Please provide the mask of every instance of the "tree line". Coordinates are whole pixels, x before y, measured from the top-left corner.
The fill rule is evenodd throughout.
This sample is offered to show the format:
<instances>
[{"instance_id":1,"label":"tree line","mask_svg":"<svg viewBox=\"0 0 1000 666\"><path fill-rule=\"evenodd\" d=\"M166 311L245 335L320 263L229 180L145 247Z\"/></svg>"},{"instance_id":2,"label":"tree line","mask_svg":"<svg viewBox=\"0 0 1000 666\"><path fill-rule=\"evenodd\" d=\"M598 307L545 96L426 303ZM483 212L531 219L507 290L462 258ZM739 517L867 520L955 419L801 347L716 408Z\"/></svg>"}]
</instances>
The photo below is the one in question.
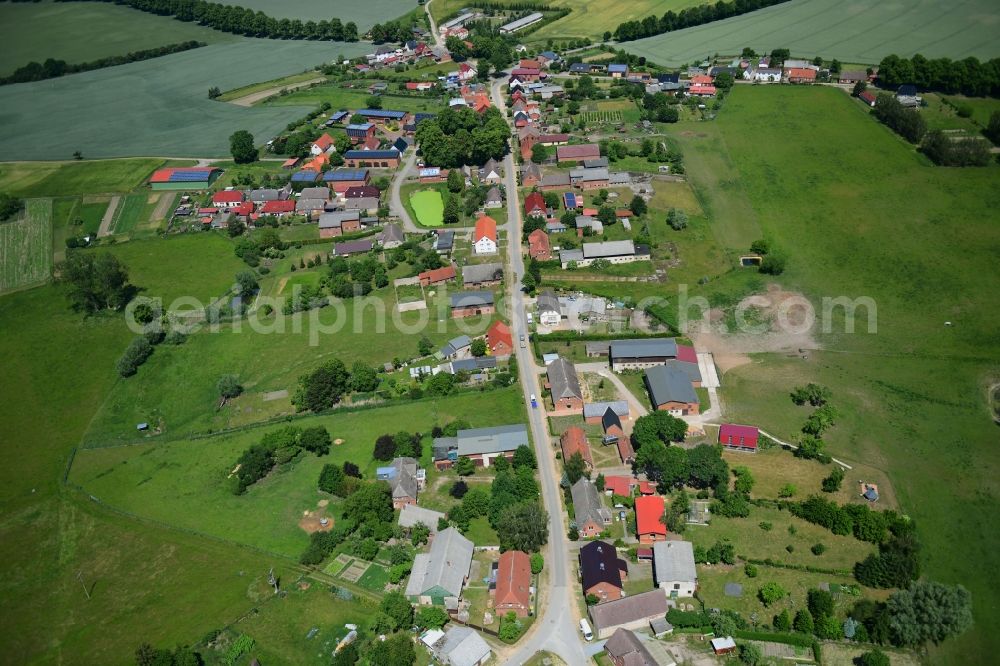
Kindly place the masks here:
<instances>
[{"instance_id":1,"label":"tree line","mask_svg":"<svg viewBox=\"0 0 1000 666\"><path fill-rule=\"evenodd\" d=\"M727 2L721 0L713 4L706 4L684 9L679 12L668 11L662 17L650 16L643 19L623 22L615 29L614 36L618 42L634 40L708 23L744 14L788 1L789 0L735 0Z\"/></svg>"},{"instance_id":2,"label":"tree line","mask_svg":"<svg viewBox=\"0 0 1000 666\"><path fill-rule=\"evenodd\" d=\"M480 115L468 107L459 109L449 108L443 110L434 117L422 120L416 129L416 138L427 164L441 167L452 168L467 165L481 165L491 158L500 159L507 153L510 130L500 111L493 106Z\"/></svg>"},{"instance_id":3,"label":"tree line","mask_svg":"<svg viewBox=\"0 0 1000 666\"><path fill-rule=\"evenodd\" d=\"M353 42L358 40L358 28L354 22L343 23L338 17L317 22L311 20L304 22L298 19L276 18L261 12L238 6L226 5L204 0L98 0L127 6L144 12L162 16L168 16L180 21L197 23L220 31L238 35L279 39L294 39ZM81 0L57 0L61 2L72 2Z\"/></svg>"},{"instance_id":4,"label":"tree line","mask_svg":"<svg viewBox=\"0 0 1000 666\"><path fill-rule=\"evenodd\" d=\"M987 141L975 136L950 137L941 130L928 131L925 119L916 109L904 107L895 96L882 92L877 98L872 113L877 119L908 141L919 146L919 150L929 157L935 164L943 166L987 166L992 158ZM992 124L1000 125L999 116ZM990 130L985 133L990 137Z\"/></svg>"},{"instance_id":5,"label":"tree line","mask_svg":"<svg viewBox=\"0 0 1000 666\"><path fill-rule=\"evenodd\" d=\"M190 40L160 47L130 52L122 56L111 56L87 62L69 65L66 61L50 58L41 63L33 61L17 69L9 76L0 78L0 85L37 81L60 77L65 75L77 73L141 61L206 46L205 42Z\"/></svg>"},{"instance_id":6,"label":"tree line","mask_svg":"<svg viewBox=\"0 0 1000 666\"><path fill-rule=\"evenodd\" d=\"M892 89L905 84L912 84L921 90L947 93L951 94L960 93L971 96L1000 96L1000 57L981 63L975 56L956 61L946 58L928 59L919 53L908 59L893 54L883 58L879 65L878 72L879 85Z\"/></svg>"}]
</instances>

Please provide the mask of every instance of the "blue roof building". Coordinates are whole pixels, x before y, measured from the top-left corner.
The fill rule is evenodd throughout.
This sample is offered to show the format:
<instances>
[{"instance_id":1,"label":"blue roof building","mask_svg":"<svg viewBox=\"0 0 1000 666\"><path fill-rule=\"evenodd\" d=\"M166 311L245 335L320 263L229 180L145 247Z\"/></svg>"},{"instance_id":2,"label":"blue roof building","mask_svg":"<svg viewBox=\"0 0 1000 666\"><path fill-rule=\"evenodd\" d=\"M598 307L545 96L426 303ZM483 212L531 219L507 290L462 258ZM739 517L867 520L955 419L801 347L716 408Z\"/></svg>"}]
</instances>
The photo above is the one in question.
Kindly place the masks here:
<instances>
[{"instance_id":1,"label":"blue roof building","mask_svg":"<svg viewBox=\"0 0 1000 666\"><path fill-rule=\"evenodd\" d=\"M405 118L407 112L403 111L376 109L361 109L357 113L367 118L373 118L385 120L395 120L399 121Z\"/></svg>"},{"instance_id":2,"label":"blue roof building","mask_svg":"<svg viewBox=\"0 0 1000 666\"><path fill-rule=\"evenodd\" d=\"M305 170L293 174L291 177L291 182L305 182L309 183L317 181L320 177L320 173L316 171Z\"/></svg>"},{"instance_id":3,"label":"blue roof building","mask_svg":"<svg viewBox=\"0 0 1000 666\"><path fill-rule=\"evenodd\" d=\"M608 65L608 73L613 75L614 74L627 74L628 68L627 64L612 63Z\"/></svg>"},{"instance_id":4,"label":"blue roof building","mask_svg":"<svg viewBox=\"0 0 1000 666\"><path fill-rule=\"evenodd\" d=\"M394 148L387 150L349 150L344 153L345 160L379 160L400 159L400 152Z\"/></svg>"},{"instance_id":5,"label":"blue roof building","mask_svg":"<svg viewBox=\"0 0 1000 666\"><path fill-rule=\"evenodd\" d=\"M349 124L346 128L346 132L349 137L360 138L366 137L370 131L375 126L371 123L366 123L362 124Z\"/></svg>"},{"instance_id":6,"label":"blue roof building","mask_svg":"<svg viewBox=\"0 0 1000 666\"><path fill-rule=\"evenodd\" d=\"M364 181L367 177L367 169L345 169L341 168L325 172L323 179L328 182L355 181ZM352 151L355 152L363 152L361 151Z\"/></svg>"},{"instance_id":7,"label":"blue roof building","mask_svg":"<svg viewBox=\"0 0 1000 666\"><path fill-rule=\"evenodd\" d=\"M331 114L330 118L334 123L338 123L344 120L349 117L349 113L345 110L341 110Z\"/></svg>"}]
</instances>

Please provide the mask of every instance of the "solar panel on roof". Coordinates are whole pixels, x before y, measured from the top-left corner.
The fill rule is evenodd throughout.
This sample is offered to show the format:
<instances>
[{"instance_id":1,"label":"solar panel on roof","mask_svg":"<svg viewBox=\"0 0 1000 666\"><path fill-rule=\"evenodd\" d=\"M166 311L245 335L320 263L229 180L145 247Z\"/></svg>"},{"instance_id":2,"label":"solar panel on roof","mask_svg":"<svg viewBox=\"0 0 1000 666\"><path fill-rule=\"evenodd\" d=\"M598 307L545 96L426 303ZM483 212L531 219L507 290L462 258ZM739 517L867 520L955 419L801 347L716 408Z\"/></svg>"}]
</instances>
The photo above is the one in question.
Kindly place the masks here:
<instances>
[{"instance_id":1,"label":"solar panel on roof","mask_svg":"<svg viewBox=\"0 0 1000 666\"><path fill-rule=\"evenodd\" d=\"M201 171L176 171L171 174L169 178L170 182L195 182L209 179L211 171L209 170L203 170Z\"/></svg>"}]
</instances>

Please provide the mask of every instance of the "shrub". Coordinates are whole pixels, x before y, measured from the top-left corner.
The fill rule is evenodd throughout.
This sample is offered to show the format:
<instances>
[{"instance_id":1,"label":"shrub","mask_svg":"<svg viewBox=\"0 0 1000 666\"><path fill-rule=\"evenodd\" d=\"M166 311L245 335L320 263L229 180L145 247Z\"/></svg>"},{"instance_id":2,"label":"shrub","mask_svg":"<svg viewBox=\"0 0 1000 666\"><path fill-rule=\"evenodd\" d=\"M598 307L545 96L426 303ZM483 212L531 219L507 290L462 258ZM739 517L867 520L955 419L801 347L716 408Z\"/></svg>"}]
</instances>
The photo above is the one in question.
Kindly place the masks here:
<instances>
[{"instance_id":1,"label":"shrub","mask_svg":"<svg viewBox=\"0 0 1000 666\"><path fill-rule=\"evenodd\" d=\"M153 345L143 336L139 336L134 338L116 364L116 369L121 377L128 377L136 374L138 367L142 365L149 357L153 351Z\"/></svg>"},{"instance_id":2,"label":"shrub","mask_svg":"<svg viewBox=\"0 0 1000 666\"><path fill-rule=\"evenodd\" d=\"M759 588L758 593L758 597L765 606L769 606L783 599L787 594L784 588L779 584L772 581Z\"/></svg>"},{"instance_id":3,"label":"shrub","mask_svg":"<svg viewBox=\"0 0 1000 666\"><path fill-rule=\"evenodd\" d=\"M812 553L817 556L821 555L825 552L826 548L824 544L820 543L815 543L811 548Z\"/></svg>"},{"instance_id":4,"label":"shrub","mask_svg":"<svg viewBox=\"0 0 1000 666\"><path fill-rule=\"evenodd\" d=\"M744 567L744 571L745 575L749 578L753 578L757 577L758 573L758 569L756 565L750 563L746 563Z\"/></svg>"}]
</instances>

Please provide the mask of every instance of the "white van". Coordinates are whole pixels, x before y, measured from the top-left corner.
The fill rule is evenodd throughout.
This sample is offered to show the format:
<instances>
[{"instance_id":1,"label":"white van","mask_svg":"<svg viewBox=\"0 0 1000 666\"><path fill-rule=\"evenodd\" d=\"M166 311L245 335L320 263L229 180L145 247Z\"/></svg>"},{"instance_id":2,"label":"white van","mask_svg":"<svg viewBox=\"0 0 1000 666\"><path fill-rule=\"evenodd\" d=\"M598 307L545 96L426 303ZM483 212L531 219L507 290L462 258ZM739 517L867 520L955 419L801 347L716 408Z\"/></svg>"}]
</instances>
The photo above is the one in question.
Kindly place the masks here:
<instances>
[{"instance_id":1,"label":"white van","mask_svg":"<svg viewBox=\"0 0 1000 666\"><path fill-rule=\"evenodd\" d=\"M586 619L580 619L580 629L586 641L593 641L594 637L590 626Z\"/></svg>"}]
</instances>

